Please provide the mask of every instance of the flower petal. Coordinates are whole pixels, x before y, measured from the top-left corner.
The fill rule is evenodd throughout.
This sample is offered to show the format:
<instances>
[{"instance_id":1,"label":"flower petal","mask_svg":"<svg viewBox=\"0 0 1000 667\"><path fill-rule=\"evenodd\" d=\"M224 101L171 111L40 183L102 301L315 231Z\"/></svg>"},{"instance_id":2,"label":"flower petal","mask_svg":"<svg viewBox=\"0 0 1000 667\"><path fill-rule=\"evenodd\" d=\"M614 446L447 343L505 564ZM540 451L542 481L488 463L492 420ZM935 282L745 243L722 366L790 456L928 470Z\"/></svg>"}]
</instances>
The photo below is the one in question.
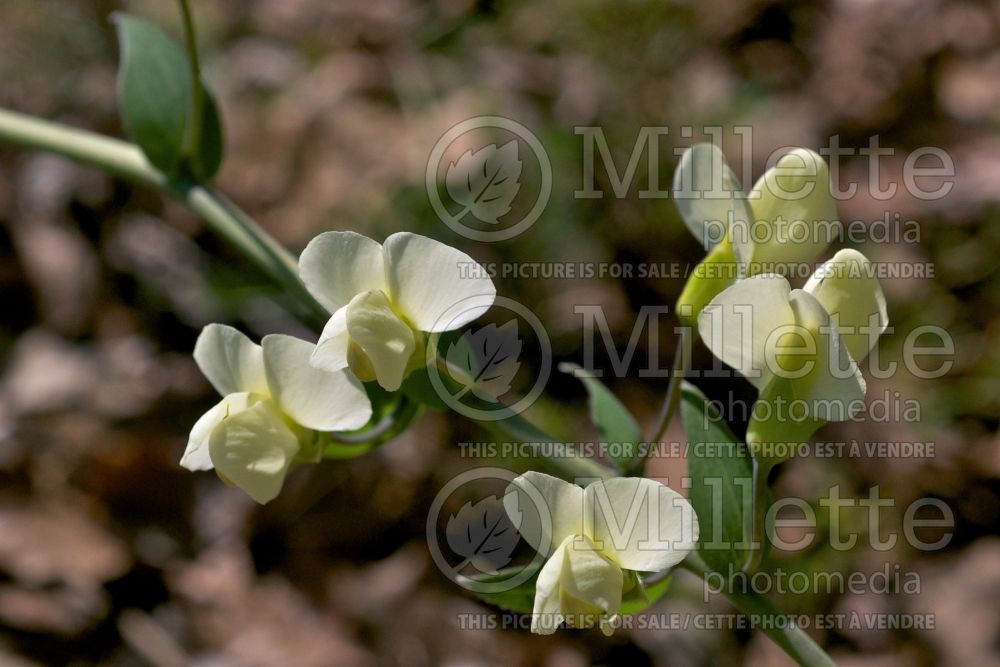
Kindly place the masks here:
<instances>
[{"instance_id":1,"label":"flower petal","mask_svg":"<svg viewBox=\"0 0 1000 667\"><path fill-rule=\"evenodd\" d=\"M770 376L767 354L767 344L774 344L773 335L782 327L795 324L795 316L789 303L790 286L785 278L772 274L764 274L739 281L716 296L702 311L698 318L699 331L704 342L714 355L745 377L759 389L766 385Z\"/></svg>"},{"instance_id":2,"label":"flower petal","mask_svg":"<svg viewBox=\"0 0 1000 667\"><path fill-rule=\"evenodd\" d=\"M751 239L754 241L750 274L776 271L775 265L786 265L812 262L827 246L838 224L836 205L831 193L829 169L823 158L812 150L797 148L782 156L773 167L762 175L749 195L753 218Z\"/></svg>"},{"instance_id":3,"label":"flower petal","mask_svg":"<svg viewBox=\"0 0 1000 667\"><path fill-rule=\"evenodd\" d=\"M721 149L712 143L699 143L688 148L682 155L674 176L673 195L679 213L692 234L709 250L729 236L733 245L734 253L738 261L748 260L751 249L748 236L745 231L751 219L750 209L737 178L729 166ZM728 230L733 226L741 228L739 233L727 234Z\"/></svg>"},{"instance_id":4,"label":"flower petal","mask_svg":"<svg viewBox=\"0 0 1000 667\"><path fill-rule=\"evenodd\" d=\"M384 244L390 298L400 312L418 330L428 332L442 332L456 329L479 317L489 309L495 298L496 290L485 269L464 253L432 239L409 233L396 233L387 238Z\"/></svg>"},{"instance_id":5,"label":"flower petal","mask_svg":"<svg viewBox=\"0 0 1000 667\"><path fill-rule=\"evenodd\" d=\"M415 340L413 332L394 312L384 292L380 291L369 291L355 297L347 308L346 322L350 340L360 346L372 364L379 385L389 391L396 391L402 383L408 363L415 349Z\"/></svg>"},{"instance_id":6,"label":"flower petal","mask_svg":"<svg viewBox=\"0 0 1000 667\"><path fill-rule=\"evenodd\" d=\"M583 628L599 625L606 634L614 627L616 615L620 608L624 577L621 568L603 556L587 538L577 535L567 537L560 543L539 573L536 584L531 631L537 634L552 634L563 621L570 627Z\"/></svg>"},{"instance_id":7,"label":"flower petal","mask_svg":"<svg viewBox=\"0 0 1000 667\"><path fill-rule=\"evenodd\" d=\"M370 419L372 412L371 404L360 382L346 370L330 372L315 368L309 362L316 346L305 341L285 335L270 335L263 338L264 362L268 383L275 401L283 412L304 427L321 431L348 430L360 428Z\"/></svg>"},{"instance_id":8,"label":"flower petal","mask_svg":"<svg viewBox=\"0 0 1000 667\"><path fill-rule=\"evenodd\" d=\"M261 347L232 327L219 324L211 324L203 328L196 342L193 356L199 368L215 389L223 396L239 392L247 392L267 395L268 391L264 372Z\"/></svg>"},{"instance_id":9,"label":"flower petal","mask_svg":"<svg viewBox=\"0 0 1000 667\"><path fill-rule=\"evenodd\" d=\"M690 503L676 491L654 480L641 478L616 478L592 484L585 489L585 531L597 546L623 569L651 572L664 570L682 561L696 546L698 535L698 520Z\"/></svg>"},{"instance_id":10,"label":"flower petal","mask_svg":"<svg viewBox=\"0 0 1000 667\"><path fill-rule=\"evenodd\" d=\"M332 313L347 305L356 294L371 290L387 290L382 246L375 241L354 232L337 231L323 233L314 238L302 252L299 262L299 274L310 293Z\"/></svg>"},{"instance_id":11,"label":"flower petal","mask_svg":"<svg viewBox=\"0 0 1000 667\"><path fill-rule=\"evenodd\" d=\"M885 297L870 261L861 253L852 249L844 249L837 253L814 272L803 289L815 297L837 324L843 340L855 361L862 362L876 343L878 337L888 326L888 317ZM874 331L868 332L870 326Z\"/></svg>"},{"instance_id":12,"label":"flower petal","mask_svg":"<svg viewBox=\"0 0 1000 667\"><path fill-rule=\"evenodd\" d=\"M795 398L802 398L806 401L807 415L825 421L847 421L860 409L866 390L866 385L857 363L851 356L835 324L825 309L813 295L803 290L792 290L790 297L798 325L809 332L820 332L814 338L816 342L816 366L806 379L809 388L803 392L795 391ZM791 380L792 387L798 384L799 380Z\"/></svg>"},{"instance_id":13,"label":"flower petal","mask_svg":"<svg viewBox=\"0 0 1000 667\"><path fill-rule=\"evenodd\" d=\"M544 635L553 634L564 619L561 610L561 588L560 581L566 561L566 549L575 537L571 535L566 537L554 550L540 571L536 580L535 593L531 623L531 632Z\"/></svg>"},{"instance_id":14,"label":"flower petal","mask_svg":"<svg viewBox=\"0 0 1000 667\"><path fill-rule=\"evenodd\" d=\"M616 614L620 610L624 576L621 567L607 558L588 538L582 537L568 541L566 549L566 558L560 581L562 592L562 611L568 626L573 627L592 627L608 616Z\"/></svg>"},{"instance_id":15,"label":"flower petal","mask_svg":"<svg viewBox=\"0 0 1000 667\"><path fill-rule=\"evenodd\" d=\"M527 542L540 553L548 556L566 537L583 534L584 489L578 486L539 472L529 471L514 479L506 489L503 501L508 517Z\"/></svg>"},{"instance_id":16,"label":"flower petal","mask_svg":"<svg viewBox=\"0 0 1000 667\"><path fill-rule=\"evenodd\" d=\"M276 497L282 486L286 475L300 446L297 438L284 422L273 401L262 401L223 420L213 429L209 442L209 449L212 461L219 474L239 487L258 503L264 504Z\"/></svg>"},{"instance_id":17,"label":"flower petal","mask_svg":"<svg viewBox=\"0 0 1000 667\"><path fill-rule=\"evenodd\" d=\"M248 408L252 404L262 400L260 395L256 395L244 392L228 394L219 402L198 419L191 430L187 447L180 461L181 466L193 471L212 469L213 465L209 453L209 440L214 427L228 417Z\"/></svg>"},{"instance_id":18,"label":"flower petal","mask_svg":"<svg viewBox=\"0 0 1000 667\"><path fill-rule=\"evenodd\" d=\"M310 358L310 363L320 369L332 372L339 371L348 367L348 351L350 340L347 328L347 317L348 307L344 306L336 311L328 321Z\"/></svg>"}]
</instances>

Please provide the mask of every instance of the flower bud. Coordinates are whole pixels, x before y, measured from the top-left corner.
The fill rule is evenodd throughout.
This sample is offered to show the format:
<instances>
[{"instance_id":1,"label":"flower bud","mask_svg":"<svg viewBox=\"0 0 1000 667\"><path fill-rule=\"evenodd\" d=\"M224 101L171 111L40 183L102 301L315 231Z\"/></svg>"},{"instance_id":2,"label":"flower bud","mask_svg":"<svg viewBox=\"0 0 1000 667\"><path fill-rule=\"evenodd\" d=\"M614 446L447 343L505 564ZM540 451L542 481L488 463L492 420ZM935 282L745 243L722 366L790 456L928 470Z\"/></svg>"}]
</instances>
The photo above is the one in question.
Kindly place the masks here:
<instances>
[{"instance_id":1,"label":"flower bud","mask_svg":"<svg viewBox=\"0 0 1000 667\"><path fill-rule=\"evenodd\" d=\"M757 182L749 196L753 219L748 231L752 247L748 274L753 275L761 273L788 273L780 267L811 262L823 252L833 235L833 226L838 224L836 206L830 190L829 169L821 156L809 149L797 148L784 155Z\"/></svg>"}]
</instances>

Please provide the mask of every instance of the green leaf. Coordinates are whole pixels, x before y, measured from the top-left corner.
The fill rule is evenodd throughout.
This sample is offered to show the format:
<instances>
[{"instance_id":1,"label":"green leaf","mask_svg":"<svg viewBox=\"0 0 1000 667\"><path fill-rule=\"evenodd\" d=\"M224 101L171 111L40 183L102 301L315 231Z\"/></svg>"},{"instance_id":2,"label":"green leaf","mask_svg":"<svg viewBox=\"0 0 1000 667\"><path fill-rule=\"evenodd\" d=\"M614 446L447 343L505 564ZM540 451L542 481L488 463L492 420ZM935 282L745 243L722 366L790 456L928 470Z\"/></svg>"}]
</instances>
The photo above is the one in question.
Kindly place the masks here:
<instances>
[{"instance_id":1,"label":"green leaf","mask_svg":"<svg viewBox=\"0 0 1000 667\"><path fill-rule=\"evenodd\" d=\"M527 567L533 567L537 570L530 578L509 590L493 592L488 592L471 590L469 591L481 599L493 605L512 612L528 614L533 612L534 605L535 589L538 573L541 569L540 565L516 566L499 570L496 575L484 574L478 574L467 579L480 583L499 583L510 579L519 574Z\"/></svg>"},{"instance_id":2,"label":"green leaf","mask_svg":"<svg viewBox=\"0 0 1000 667\"><path fill-rule=\"evenodd\" d=\"M200 82L203 92L201 140L188 164L184 154L186 133L189 129L194 83L186 50L163 30L146 20L117 12L113 18L117 26L121 48L119 80L119 104L122 118L129 135L153 165L170 177L180 176L186 166L192 176L200 180L209 180L217 172L222 160L224 143L222 126L217 105L210 91Z\"/></svg>"},{"instance_id":3,"label":"green leaf","mask_svg":"<svg viewBox=\"0 0 1000 667\"><path fill-rule=\"evenodd\" d=\"M564 363L559 365L559 370L575 376L580 379L589 394L591 419L597 428L601 441L619 446L612 450L616 455L612 457L621 470L625 470L642 449L643 434L635 418L621 402L599 379L588 373L577 364Z\"/></svg>"},{"instance_id":4,"label":"green leaf","mask_svg":"<svg viewBox=\"0 0 1000 667\"><path fill-rule=\"evenodd\" d=\"M224 132L217 102L209 89L202 82L203 98L201 139L200 144L192 160L191 166L195 176L202 182L210 181L216 174L221 167L224 155Z\"/></svg>"},{"instance_id":5,"label":"green leaf","mask_svg":"<svg viewBox=\"0 0 1000 667\"><path fill-rule=\"evenodd\" d=\"M747 449L732 433L719 413L708 402L704 395L691 384L684 382L682 386L681 412L689 447L687 458L691 480L690 499L697 515L700 527L698 548L706 564L714 570L728 575L730 569L740 571L747 557L747 550L736 547L745 541L745 525L749 521L752 483L752 463Z\"/></svg>"}]
</instances>

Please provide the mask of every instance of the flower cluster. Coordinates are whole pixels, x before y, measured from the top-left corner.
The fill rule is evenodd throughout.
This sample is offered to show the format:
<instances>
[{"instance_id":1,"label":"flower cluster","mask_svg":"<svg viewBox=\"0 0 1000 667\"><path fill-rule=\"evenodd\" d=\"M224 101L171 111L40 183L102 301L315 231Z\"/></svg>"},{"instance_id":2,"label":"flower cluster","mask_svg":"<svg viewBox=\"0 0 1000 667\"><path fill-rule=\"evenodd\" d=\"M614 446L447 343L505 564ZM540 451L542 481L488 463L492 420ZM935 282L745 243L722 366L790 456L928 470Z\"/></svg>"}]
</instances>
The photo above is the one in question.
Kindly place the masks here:
<instances>
[{"instance_id":1,"label":"flower cluster","mask_svg":"<svg viewBox=\"0 0 1000 667\"><path fill-rule=\"evenodd\" d=\"M675 188L729 188L697 200L679 199L679 207L688 226L709 246L711 225L724 221L726 231L686 286L678 306L688 306L702 338L713 354L752 382L760 393L748 427L747 442L761 458L768 458L771 444L803 441L825 422L847 420L859 409L867 387L858 367L889 323L885 299L870 261L857 250L842 249L815 271L802 289L792 289L780 268L813 261L827 246L829 225L836 222L828 170L819 154L799 148L783 156L756 184L747 199L742 196L719 148L701 143L685 152L675 178ZM708 275L703 268L712 264L736 267L727 275ZM791 407L784 411L758 408L781 400Z\"/></svg>"},{"instance_id":2,"label":"flower cluster","mask_svg":"<svg viewBox=\"0 0 1000 667\"><path fill-rule=\"evenodd\" d=\"M486 312L495 297L495 288L484 271L466 271L476 263L465 254L433 240L409 232L391 235L383 245L350 231L321 234L308 245L300 260L300 277L316 299L333 314L317 344L284 335L266 335L259 346L233 328L216 324L205 327L196 344L194 357L203 374L224 398L195 423L180 465L192 470L215 469L221 478L236 485L261 504L276 498L290 469L296 464L321 460L331 432L355 430L364 426L372 416L372 407L362 382L375 380L390 392L399 389L406 375L426 363L423 332L453 331Z\"/></svg>"},{"instance_id":3,"label":"flower cluster","mask_svg":"<svg viewBox=\"0 0 1000 667\"><path fill-rule=\"evenodd\" d=\"M691 505L683 496L654 480L642 478L616 478L591 484L584 488L538 472L528 472L513 480L504 495L504 506L511 520L528 543L547 558L538 575L535 591L531 630L540 634L552 634L561 623L576 628L599 626L604 633L610 635L618 623L623 594L629 584L636 585L635 577L626 577L626 572L659 572L677 565L695 548L699 531L697 518Z\"/></svg>"}]
</instances>

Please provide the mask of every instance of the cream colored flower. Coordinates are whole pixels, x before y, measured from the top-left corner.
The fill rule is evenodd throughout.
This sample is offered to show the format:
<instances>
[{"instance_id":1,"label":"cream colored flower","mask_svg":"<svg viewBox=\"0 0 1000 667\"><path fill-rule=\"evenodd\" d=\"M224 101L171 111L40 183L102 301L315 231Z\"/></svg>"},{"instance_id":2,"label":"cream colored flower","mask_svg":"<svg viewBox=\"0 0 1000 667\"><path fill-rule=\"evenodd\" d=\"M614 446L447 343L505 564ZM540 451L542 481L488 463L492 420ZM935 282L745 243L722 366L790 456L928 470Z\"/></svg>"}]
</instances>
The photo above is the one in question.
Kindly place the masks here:
<instances>
[{"instance_id":1,"label":"cream colored flower","mask_svg":"<svg viewBox=\"0 0 1000 667\"><path fill-rule=\"evenodd\" d=\"M193 427L180 465L191 470L215 469L220 476L238 486L257 502L266 503L277 495L290 468L296 463L317 460L322 452L315 448L316 432L354 430L366 424L372 415L371 404L360 382L347 371L331 373L312 367L309 362L315 346L305 341L285 335L266 336L258 346L240 332L227 326L212 323L203 330L195 346L194 357L200 369L223 399L200 418Z\"/></svg>"},{"instance_id":2,"label":"cream colored flower","mask_svg":"<svg viewBox=\"0 0 1000 667\"><path fill-rule=\"evenodd\" d=\"M785 278L769 273L744 279L723 291L704 308L698 319L700 335L713 354L751 381L759 390L760 400L774 402L780 398L788 402L788 413L763 416L755 409L746 438L751 445L782 440L789 442L803 440L824 422L848 420L860 409L866 388L859 366L888 324L886 301L868 258L854 250L842 250L816 270L803 289L792 289Z\"/></svg>"},{"instance_id":3,"label":"cream colored flower","mask_svg":"<svg viewBox=\"0 0 1000 667\"><path fill-rule=\"evenodd\" d=\"M561 623L579 628L597 626L610 635L618 622L626 570L653 572L668 569L681 561L697 546L698 522L691 504L678 493L654 480L639 478L617 478L591 484L584 488L538 472L529 472L514 479L504 496L504 506L512 521L529 544L548 558L537 578L531 629L534 633L551 634ZM544 508L535 507L536 498L544 500Z\"/></svg>"},{"instance_id":4,"label":"cream colored flower","mask_svg":"<svg viewBox=\"0 0 1000 667\"><path fill-rule=\"evenodd\" d=\"M486 271L466 254L431 239L410 233L394 233L382 244L352 232L328 232L318 236L309 243L300 258L300 276L312 295L333 313L312 356L312 364L333 372L349 367L364 381L377 380L382 387L391 391L398 389L408 372L423 364L423 332L439 332L457 329L480 316L492 305L496 290Z\"/></svg>"},{"instance_id":5,"label":"cream colored flower","mask_svg":"<svg viewBox=\"0 0 1000 667\"><path fill-rule=\"evenodd\" d=\"M722 151L714 144L700 143L685 150L675 173L673 192L678 209L687 226L709 252L728 257L748 275L770 272L782 272L784 266L812 262L827 247L837 222L836 206L830 190L829 170L823 158L812 150L796 148L781 157L774 166L766 171L748 194L744 194Z\"/></svg>"}]
</instances>

